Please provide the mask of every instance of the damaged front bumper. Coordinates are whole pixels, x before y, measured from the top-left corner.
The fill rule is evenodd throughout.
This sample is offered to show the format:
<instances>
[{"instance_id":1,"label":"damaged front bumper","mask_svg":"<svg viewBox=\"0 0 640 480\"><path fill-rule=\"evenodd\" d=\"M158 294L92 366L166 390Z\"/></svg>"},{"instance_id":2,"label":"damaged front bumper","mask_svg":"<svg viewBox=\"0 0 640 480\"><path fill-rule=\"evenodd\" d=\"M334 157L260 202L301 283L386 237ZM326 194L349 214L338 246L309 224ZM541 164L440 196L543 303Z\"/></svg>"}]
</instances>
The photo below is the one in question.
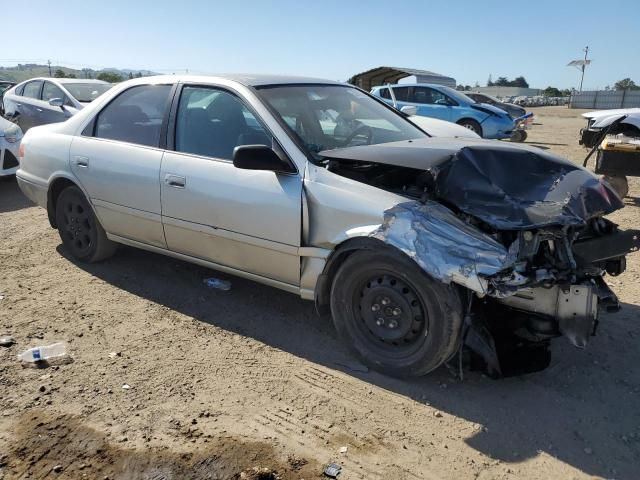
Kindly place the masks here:
<instances>
[{"instance_id":1,"label":"damaged front bumper","mask_svg":"<svg viewBox=\"0 0 640 480\"><path fill-rule=\"evenodd\" d=\"M384 222L372 236L401 250L419 264L422 269L432 277L446 283L454 283L471 291L486 304L490 303L505 310L523 313L534 319L519 325L518 336L534 341L564 334L574 346L584 348L596 329L599 305L609 311L616 311L619 307L618 300L602 278L605 272L616 276L625 269L625 255L640 248L640 230L619 231L611 222L599 219L588 228L589 234L582 239L578 233L567 228L530 230L510 233L513 240L507 248L496 238L464 220L440 203L430 201L416 202L400 203L385 212Z\"/></svg>"}]
</instances>

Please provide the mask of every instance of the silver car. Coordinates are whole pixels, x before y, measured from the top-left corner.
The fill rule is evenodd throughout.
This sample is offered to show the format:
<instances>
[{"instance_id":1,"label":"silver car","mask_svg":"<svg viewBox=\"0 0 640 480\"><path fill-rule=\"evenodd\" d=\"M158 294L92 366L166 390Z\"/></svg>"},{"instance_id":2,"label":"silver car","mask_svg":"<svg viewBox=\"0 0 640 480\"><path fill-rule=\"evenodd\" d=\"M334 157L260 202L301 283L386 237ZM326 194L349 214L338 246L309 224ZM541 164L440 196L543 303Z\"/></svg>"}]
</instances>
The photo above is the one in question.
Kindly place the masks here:
<instances>
[{"instance_id":1,"label":"silver car","mask_svg":"<svg viewBox=\"0 0 640 480\"><path fill-rule=\"evenodd\" d=\"M65 121L110 88L111 84L100 80L84 79L34 78L16 85L5 92L2 99L5 117L18 124L24 133L33 126Z\"/></svg>"},{"instance_id":2,"label":"silver car","mask_svg":"<svg viewBox=\"0 0 640 480\"><path fill-rule=\"evenodd\" d=\"M1 117L0 118L0 177L6 177L15 174L18 168L19 164L18 158L20 141L23 135L21 129L15 124Z\"/></svg>"},{"instance_id":3,"label":"silver car","mask_svg":"<svg viewBox=\"0 0 640 480\"><path fill-rule=\"evenodd\" d=\"M469 138L434 138L407 120L407 116L354 86L314 79L265 76L159 76L122 82L65 123L33 128L24 135L18 181L23 193L47 210L51 226L58 229L65 249L80 261L95 262L113 255L118 244L130 245L258 281L315 301L320 312L331 312L337 331L369 366L392 375L424 375L463 350L484 363L487 373L498 376L511 370L500 353L502 340L528 347L525 352L546 350L551 337L564 335L575 345L583 348L594 331L599 306L616 311L619 302L603 281L604 274L617 275L625 271L625 254L639 247L638 232L621 230L602 216L624 206L615 193L587 170L537 149Z\"/></svg>"}]
</instances>

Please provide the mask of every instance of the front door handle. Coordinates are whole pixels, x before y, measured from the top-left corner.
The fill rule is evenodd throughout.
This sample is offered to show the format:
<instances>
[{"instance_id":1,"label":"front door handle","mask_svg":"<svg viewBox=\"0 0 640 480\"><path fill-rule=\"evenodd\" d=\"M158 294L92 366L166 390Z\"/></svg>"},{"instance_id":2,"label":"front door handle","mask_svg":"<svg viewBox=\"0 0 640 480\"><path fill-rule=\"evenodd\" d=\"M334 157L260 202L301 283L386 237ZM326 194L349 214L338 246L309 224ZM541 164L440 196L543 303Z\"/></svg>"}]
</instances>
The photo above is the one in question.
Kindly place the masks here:
<instances>
[{"instance_id":1,"label":"front door handle","mask_svg":"<svg viewBox=\"0 0 640 480\"><path fill-rule=\"evenodd\" d=\"M167 185L171 187L178 188L185 188L186 184L186 179L185 177L172 174L166 174L164 180Z\"/></svg>"},{"instance_id":2,"label":"front door handle","mask_svg":"<svg viewBox=\"0 0 640 480\"><path fill-rule=\"evenodd\" d=\"M38 112L43 112L43 109L42 109L38 107L36 108Z\"/></svg>"},{"instance_id":3,"label":"front door handle","mask_svg":"<svg viewBox=\"0 0 640 480\"><path fill-rule=\"evenodd\" d=\"M87 168L89 167L89 158L85 156L75 156L74 158L74 162L78 167Z\"/></svg>"}]
</instances>

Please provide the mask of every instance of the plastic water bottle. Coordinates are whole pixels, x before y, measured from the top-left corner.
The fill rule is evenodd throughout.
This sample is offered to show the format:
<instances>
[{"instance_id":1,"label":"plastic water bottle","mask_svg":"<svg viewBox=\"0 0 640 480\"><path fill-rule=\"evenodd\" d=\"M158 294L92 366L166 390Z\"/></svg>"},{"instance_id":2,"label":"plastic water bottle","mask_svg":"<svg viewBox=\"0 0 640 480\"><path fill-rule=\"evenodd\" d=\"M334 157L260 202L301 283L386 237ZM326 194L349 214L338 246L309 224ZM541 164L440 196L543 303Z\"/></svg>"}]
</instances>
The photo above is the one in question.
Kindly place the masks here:
<instances>
[{"instance_id":1,"label":"plastic water bottle","mask_svg":"<svg viewBox=\"0 0 640 480\"><path fill-rule=\"evenodd\" d=\"M68 358L66 344L62 342L58 342L49 345L33 347L19 354L18 359L26 366L35 366L44 363L58 363L56 362L64 363Z\"/></svg>"}]
</instances>

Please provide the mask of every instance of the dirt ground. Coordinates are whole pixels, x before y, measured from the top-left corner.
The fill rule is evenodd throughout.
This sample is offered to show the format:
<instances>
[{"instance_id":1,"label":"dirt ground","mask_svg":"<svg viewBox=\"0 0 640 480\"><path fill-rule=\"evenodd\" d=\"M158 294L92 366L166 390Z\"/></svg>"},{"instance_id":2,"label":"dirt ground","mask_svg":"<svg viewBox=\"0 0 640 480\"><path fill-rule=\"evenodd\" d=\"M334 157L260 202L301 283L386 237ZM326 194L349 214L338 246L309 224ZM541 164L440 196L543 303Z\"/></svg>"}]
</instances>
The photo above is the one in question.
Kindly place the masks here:
<instances>
[{"instance_id":1,"label":"dirt ground","mask_svg":"<svg viewBox=\"0 0 640 480\"><path fill-rule=\"evenodd\" d=\"M123 247L113 259L97 265L78 264L65 255L56 232L49 227L45 211L28 203L12 180L0 182L0 334L12 334L18 342L10 348L0 347L0 479L30 478L171 480L184 478L311 479L321 477L324 465L333 460L343 466L339 479L435 479L598 478L637 479L640 474L640 254L629 256L627 273L609 281L625 306L620 313L602 315L598 333L586 350L577 350L562 338L554 342L552 364L543 372L496 381L470 371L461 382L444 367L423 379L395 380L367 370L353 358L337 337L329 320L316 316L313 305L287 293L154 254ZM586 153L577 143L581 111L549 107L536 109L536 122L528 142L580 162ZM66 340L74 359L73 363L41 369L23 369L15 356L26 347ZM633 180L625 208L610 217L625 227L639 227L640 183ZM231 291L208 290L201 280L212 275L232 281Z\"/></svg>"}]
</instances>

